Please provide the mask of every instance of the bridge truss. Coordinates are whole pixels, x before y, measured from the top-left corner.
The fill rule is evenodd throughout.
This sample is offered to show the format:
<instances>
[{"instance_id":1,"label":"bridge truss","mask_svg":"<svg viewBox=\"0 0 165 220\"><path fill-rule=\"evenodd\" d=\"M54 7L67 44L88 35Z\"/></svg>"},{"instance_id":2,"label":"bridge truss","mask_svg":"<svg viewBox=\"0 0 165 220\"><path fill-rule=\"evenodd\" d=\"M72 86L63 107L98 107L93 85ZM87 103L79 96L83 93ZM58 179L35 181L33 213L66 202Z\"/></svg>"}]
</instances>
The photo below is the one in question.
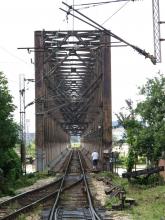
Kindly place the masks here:
<instances>
[{"instance_id":1,"label":"bridge truss","mask_svg":"<svg viewBox=\"0 0 165 220\"><path fill-rule=\"evenodd\" d=\"M36 83L35 87L36 93L36 132L37 160L38 170L42 170L64 150L69 145L70 136L80 136L82 145L92 151L94 147L99 151L102 158L105 150L111 152L112 135L111 100L111 69L110 36L101 31L95 30L90 31L84 30L80 31L35 31L35 77Z\"/></svg>"}]
</instances>

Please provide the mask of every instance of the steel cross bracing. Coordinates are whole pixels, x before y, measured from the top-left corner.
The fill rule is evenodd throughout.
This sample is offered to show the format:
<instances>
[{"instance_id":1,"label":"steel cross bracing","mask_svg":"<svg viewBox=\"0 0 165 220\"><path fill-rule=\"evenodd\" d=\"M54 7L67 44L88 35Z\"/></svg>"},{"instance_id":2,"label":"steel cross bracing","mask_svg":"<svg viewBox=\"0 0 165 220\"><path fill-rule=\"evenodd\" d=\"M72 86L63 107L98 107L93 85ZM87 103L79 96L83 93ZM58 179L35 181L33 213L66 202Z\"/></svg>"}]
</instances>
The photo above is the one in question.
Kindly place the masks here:
<instances>
[{"instance_id":1,"label":"steel cross bracing","mask_svg":"<svg viewBox=\"0 0 165 220\"><path fill-rule=\"evenodd\" d=\"M44 57L44 71L43 76L46 87L45 90L45 98L43 113L47 113L56 120L69 135L80 135L84 134L95 119L101 117L102 105L102 68L101 47L107 45L101 39L104 34L100 31L43 31L42 34Z\"/></svg>"},{"instance_id":2,"label":"steel cross bracing","mask_svg":"<svg viewBox=\"0 0 165 220\"><path fill-rule=\"evenodd\" d=\"M153 16L153 26L154 42L154 55L156 58L156 62L159 63L161 62L161 49L160 34L160 21L159 6L159 0L152 0Z\"/></svg>"}]
</instances>

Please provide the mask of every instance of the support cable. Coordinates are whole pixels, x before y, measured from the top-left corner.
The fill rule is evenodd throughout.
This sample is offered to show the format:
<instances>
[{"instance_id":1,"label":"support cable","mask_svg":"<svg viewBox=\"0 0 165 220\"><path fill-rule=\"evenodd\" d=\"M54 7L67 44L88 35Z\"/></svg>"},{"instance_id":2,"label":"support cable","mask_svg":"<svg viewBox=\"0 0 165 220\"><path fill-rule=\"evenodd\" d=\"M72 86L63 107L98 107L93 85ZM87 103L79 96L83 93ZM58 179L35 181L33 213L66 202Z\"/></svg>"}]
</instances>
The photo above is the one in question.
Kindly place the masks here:
<instances>
[{"instance_id":1,"label":"support cable","mask_svg":"<svg viewBox=\"0 0 165 220\"><path fill-rule=\"evenodd\" d=\"M128 1L123 5L115 12L102 23L103 26L107 21L108 21L115 15L123 8L128 4Z\"/></svg>"},{"instance_id":2,"label":"support cable","mask_svg":"<svg viewBox=\"0 0 165 220\"><path fill-rule=\"evenodd\" d=\"M75 6L90 6L90 7L102 5L105 4L114 3L118 2L116 3L121 2L126 2L133 1L133 2L136 0L112 0L110 1L105 1L97 2L87 3L79 4L75 4Z\"/></svg>"},{"instance_id":3,"label":"support cable","mask_svg":"<svg viewBox=\"0 0 165 220\"><path fill-rule=\"evenodd\" d=\"M71 6L70 6L64 2L61 2L68 7L68 11L65 10L61 8L59 9L67 13L67 15L69 15L73 16L78 19L82 21L83 22L84 22L100 31L102 31L106 34L109 35L114 38L124 43L132 48L142 55L146 57L144 58L149 58L154 65L156 64L156 58L152 55L148 53L144 50L132 44L131 44L120 37L109 30L108 30L96 22L94 21L90 18L86 16ZM85 20L75 15L73 15L70 11L72 10L76 12L84 18L88 20L88 21Z\"/></svg>"}]
</instances>

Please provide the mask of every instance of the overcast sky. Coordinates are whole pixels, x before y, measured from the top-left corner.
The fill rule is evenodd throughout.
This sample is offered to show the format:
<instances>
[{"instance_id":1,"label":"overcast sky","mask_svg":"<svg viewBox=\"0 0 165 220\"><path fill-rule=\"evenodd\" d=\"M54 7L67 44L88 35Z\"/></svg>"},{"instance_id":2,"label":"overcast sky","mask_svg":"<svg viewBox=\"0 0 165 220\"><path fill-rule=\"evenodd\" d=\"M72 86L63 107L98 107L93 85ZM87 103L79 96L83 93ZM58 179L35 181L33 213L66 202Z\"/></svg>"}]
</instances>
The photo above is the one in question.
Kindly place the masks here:
<instances>
[{"instance_id":1,"label":"overcast sky","mask_svg":"<svg viewBox=\"0 0 165 220\"><path fill-rule=\"evenodd\" d=\"M14 103L18 107L15 113L15 119L19 122L19 75L24 74L26 78L34 78L34 65L30 62L33 58L34 54L28 54L26 50L18 50L19 47L34 47L34 31L39 30L53 30L92 29L87 25L74 19L74 27L72 17L66 18L66 14L59 9L59 7L65 8L60 0L0 0L0 25L1 29L0 40L0 71L3 71L7 76L9 83L9 88L14 98ZM112 3L101 6L86 8L80 11L90 17L97 22L101 24L105 22L104 27L110 30L127 41L143 49L152 54L154 50L153 40L152 19L152 0L145 0L141 1ZM159 71L163 74L165 74L165 43L162 41L162 63L154 66L149 59L146 59L131 48L127 47L121 48L112 48L112 102L113 120L114 118L114 113L119 112L121 107L125 106L125 99L130 98L134 100L138 99L137 93L138 91L136 87L144 84L147 78L152 78ZM30 119L29 130L33 132L34 130L34 106L32 106L27 108L26 118ZM26 104L34 100L34 84L30 82L27 86L26 97ZM63 1L69 4L75 4L94 2L101 2L97 0L65 0ZM165 7L165 0L160 0L160 20L165 22L165 14L163 14ZM165 39L165 24L161 24L161 37Z\"/></svg>"}]
</instances>

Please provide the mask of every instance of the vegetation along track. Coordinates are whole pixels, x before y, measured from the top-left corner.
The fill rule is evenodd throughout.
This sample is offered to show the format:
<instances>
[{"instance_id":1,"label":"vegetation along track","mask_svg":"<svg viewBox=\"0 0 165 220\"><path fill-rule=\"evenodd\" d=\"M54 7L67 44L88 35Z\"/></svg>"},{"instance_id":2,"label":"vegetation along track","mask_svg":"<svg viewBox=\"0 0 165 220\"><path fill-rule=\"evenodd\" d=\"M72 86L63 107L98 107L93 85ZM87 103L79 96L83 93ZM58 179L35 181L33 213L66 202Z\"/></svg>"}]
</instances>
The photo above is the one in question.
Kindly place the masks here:
<instances>
[{"instance_id":1,"label":"vegetation along track","mask_svg":"<svg viewBox=\"0 0 165 220\"><path fill-rule=\"evenodd\" d=\"M26 213L26 212L30 211L39 204L52 197L54 197L55 194L57 194L62 178L61 176L59 179L51 183L36 189L23 193L20 194L4 202L0 203L0 220L11 219L16 219L17 216L22 213Z\"/></svg>"},{"instance_id":2,"label":"vegetation along track","mask_svg":"<svg viewBox=\"0 0 165 220\"><path fill-rule=\"evenodd\" d=\"M43 204L39 207L41 207L40 219L45 220L54 220L65 219L69 220L78 219L98 220L103 219L102 216L104 216L104 209L98 208L94 208L88 183L90 180L89 176L86 175L85 170L85 162L82 157L81 152L73 149L70 153L69 158L67 156L67 164L64 170L64 175L54 182L45 186L16 196L11 199L4 202L0 203L0 220L11 219L16 219L20 214L25 213L31 212L34 208L40 204Z\"/></svg>"}]
</instances>

